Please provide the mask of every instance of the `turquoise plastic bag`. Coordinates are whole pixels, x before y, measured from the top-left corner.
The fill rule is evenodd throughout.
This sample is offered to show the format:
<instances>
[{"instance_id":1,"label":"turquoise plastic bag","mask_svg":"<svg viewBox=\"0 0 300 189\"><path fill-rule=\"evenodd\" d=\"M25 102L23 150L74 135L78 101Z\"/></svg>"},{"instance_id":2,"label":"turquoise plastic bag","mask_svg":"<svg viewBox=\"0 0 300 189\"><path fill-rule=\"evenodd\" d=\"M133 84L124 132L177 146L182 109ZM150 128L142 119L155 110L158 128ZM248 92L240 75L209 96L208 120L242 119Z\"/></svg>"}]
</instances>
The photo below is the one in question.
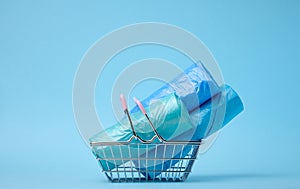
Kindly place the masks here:
<instances>
[{"instance_id":1,"label":"turquoise plastic bag","mask_svg":"<svg viewBox=\"0 0 300 189\"><path fill-rule=\"evenodd\" d=\"M170 140L185 133L185 132L195 128L191 122L189 114L182 101L174 94L170 94L162 98L151 101L150 105L145 109L149 114L149 116L158 132L165 140ZM133 136L130 124L127 118L123 118L120 122L93 136L90 140L90 142L113 142L117 141L121 142L128 141ZM151 145L146 150L141 144L139 152L136 146L130 146L130 155L129 153L128 146L93 146L92 150L95 156L101 159L101 158L128 157L133 156L135 157L139 154L143 154L147 151L151 150ZM150 140L155 134L148 121L145 116L140 112L132 113L132 119L135 130L138 136L145 140ZM115 160L117 161L103 162L101 164L104 170L110 170L119 165L127 163L121 160ZM193 136L191 135L186 138L181 138L181 140L189 140ZM132 141L133 143L137 141Z\"/></svg>"}]
</instances>

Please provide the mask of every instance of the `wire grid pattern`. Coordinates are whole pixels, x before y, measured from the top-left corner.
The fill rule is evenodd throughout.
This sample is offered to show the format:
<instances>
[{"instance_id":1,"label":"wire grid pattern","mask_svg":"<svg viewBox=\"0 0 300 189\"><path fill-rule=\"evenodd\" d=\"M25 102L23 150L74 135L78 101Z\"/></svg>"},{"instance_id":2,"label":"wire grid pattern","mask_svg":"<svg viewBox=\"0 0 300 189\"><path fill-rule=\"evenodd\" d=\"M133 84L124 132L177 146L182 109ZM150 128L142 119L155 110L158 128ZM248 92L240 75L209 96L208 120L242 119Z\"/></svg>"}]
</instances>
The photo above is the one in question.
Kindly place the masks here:
<instances>
[{"instance_id":1,"label":"wire grid pattern","mask_svg":"<svg viewBox=\"0 0 300 189\"><path fill-rule=\"evenodd\" d=\"M178 143L174 144L170 143L163 143L155 144L151 143L147 144L139 143L131 143L127 144L101 145L95 147L93 151L103 171L109 180L113 182L180 182L186 180L191 170L198 153L200 144ZM100 156L96 154L101 154L101 158Z\"/></svg>"}]
</instances>

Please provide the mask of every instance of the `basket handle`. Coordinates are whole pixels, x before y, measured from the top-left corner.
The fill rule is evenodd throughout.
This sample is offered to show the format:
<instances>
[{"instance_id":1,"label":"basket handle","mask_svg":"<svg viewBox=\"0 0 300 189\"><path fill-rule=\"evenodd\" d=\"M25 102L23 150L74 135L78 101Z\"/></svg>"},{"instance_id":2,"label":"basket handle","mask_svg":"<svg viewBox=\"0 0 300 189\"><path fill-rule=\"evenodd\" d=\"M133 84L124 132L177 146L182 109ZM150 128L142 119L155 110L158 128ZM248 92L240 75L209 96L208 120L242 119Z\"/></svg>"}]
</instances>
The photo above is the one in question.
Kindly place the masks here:
<instances>
[{"instance_id":1,"label":"basket handle","mask_svg":"<svg viewBox=\"0 0 300 189\"><path fill-rule=\"evenodd\" d=\"M123 94L120 94L120 98L123 110L126 111L124 110L128 110L128 108L125 98Z\"/></svg>"},{"instance_id":2,"label":"basket handle","mask_svg":"<svg viewBox=\"0 0 300 189\"><path fill-rule=\"evenodd\" d=\"M120 94L120 99L122 106L123 109L125 114L126 114L130 124L132 131L133 134L135 138L137 138L141 141L143 142L141 143L151 143L154 139L153 137L152 139L148 141L143 139L136 134L132 121L131 116L130 118L130 113L129 113L127 104L125 98L123 94Z\"/></svg>"},{"instance_id":3,"label":"basket handle","mask_svg":"<svg viewBox=\"0 0 300 189\"><path fill-rule=\"evenodd\" d=\"M166 141L157 131L150 119L146 112L145 108L144 107L140 101L135 97L134 96L134 100L137 105L142 112L146 117L148 121L150 124L150 125L155 133L155 134L160 141L166 142ZM150 139L152 140L155 138Z\"/></svg>"},{"instance_id":4,"label":"basket handle","mask_svg":"<svg viewBox=\"0 0 300 189\"><path fill-rule=\"evenodd\" d=\"M133 126L133 124L129 113L127 104L125 98L123 94L120 94L120 99L122 106L123 109L125 114L126 114L130 124L132 131L133 135L136 137L138 137Z\"/></svg>"}]
</instances>

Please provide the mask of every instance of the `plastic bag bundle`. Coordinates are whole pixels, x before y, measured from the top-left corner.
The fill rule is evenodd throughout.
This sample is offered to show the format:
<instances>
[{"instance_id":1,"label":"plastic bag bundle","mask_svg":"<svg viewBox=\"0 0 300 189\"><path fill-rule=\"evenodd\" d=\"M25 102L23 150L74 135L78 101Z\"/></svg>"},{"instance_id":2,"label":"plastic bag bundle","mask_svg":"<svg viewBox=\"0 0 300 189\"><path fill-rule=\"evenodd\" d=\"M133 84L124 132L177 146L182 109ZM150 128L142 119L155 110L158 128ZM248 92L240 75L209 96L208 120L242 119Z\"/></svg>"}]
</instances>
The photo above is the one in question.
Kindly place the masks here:
<instances>
[{"instance_id":1,"label":"plastic bag bundle","mask_svg":"<svg viewBox=\"0 0 300 189\"><path fill-rule=\"evenodd\" d=\"M201 63L197 64L194 64L188 68L181 74L168 83L163 86L141 102L146 108L152 100L159 99L169 94L175 93L178 97L179 96L189 112L197 108L203 103L210 99L216 94L221 91L221 89L214 80L210 74ZM131 113L139 111L138 107L136 105L131 111Z\"/></svg>"},{"instance_id":2,"label":"plastic bag bundle","mask_svg":"<svg viewBox=\"0 0 300 189\"><path fill-rule=\"evenodd\" d=\"M181 74L158 90L142 101L143 105L158 133L167 141L200 141L224 127L230 121L243 110L243 105L241 100L235 91L230 86L218 86L212 77L202 64L194 64ZM184 157L190 153L192 149L191 145L177 145L161 145L159 140L152 142L159 145L147 145L147 149L144 145L139 145L140 141L134 140L130 143L138 145L98 146L93 146L92 150L95 156L99 158L103 170L111 170L127 163L129 160L122 157L131 157L136 169L146 177L152 179L162 173L159 170L165 170L173 166L178 162L180 158ZM127 141L133 136L132 129L126 116L120 122L97 134L90 138L90 142L110 142L122 142ZM135 131L143 140L150 140L155 134L144 114L142 114L136 106L130 111ZM215 112L223 107L225 114L221 119L216 119ZM100 159L113 159L113 157L119 157L123 160L104 161ZM146 158L158 159L154 161L147 161ZM159 160L167 157L170 159Z\"/></svg>"},{"instance_id":3,"label":"plastic bag bundle","mask_svg":"<svg viewBox=\"0 0 300 189\"><path fill-rule=\"evenodd\" d=\"M141 102L147 110L151 109L150 114L153 119L151 119L158 128L160 123L165 122L160 118L169 113L173 110L164 109L164 111L158 108L151 108L150 106L151 102L157 103L165 100L162 99L168 99L168 95L172 95L176 94L181 100L180 104L183 105L188 112L192 111L198 107L202 103L210 99L212 95L217 93L221 90L202 64L193 64L182 73L149 96ZM132 131L128 121L125 116L121 121L121 122L114 125L90 138L90 142L99 141L128 141L132 135ZM135 129L141 129L140 137L147 141L154 134L143 114L141 114L137 106L131 110ZM104 150L104 155L98 147L93 147L93 153L98 157L102 157L107 156L107 157L119 155L119 149L109 150ZM117 161L104 166L104 168L115 168L114 164L119 165L123 163L121 161ZM164 137L164 132L170 133L169 128L165 130L161 129L157 131ZM176 126L179 120L174 120L174 123L168 126L171 128ZM143 131L147 130L148 135ZM190 136L186 141L191 139ZM170 140L170 138L164 138L166 139Z\"/></svg>"},{"instance_id":4,"label":"plastic bag bundle","mask_svg":"<svg viewBox=\"0 0 300 189\"><path fill-rule=\"evenodd\" d=\"M240 97L230 86L226 85L221 92L212 97L212 99L204 103L198 108L190 113L190 117L192 121L193 125L196 125L196 130L193 135L192 140L200 140L206 138L222 128L232 120L236 116L243 111L244 107ZM218 109L225 109L225 116L220 119L215 119L215 113ZM221 101L223 95L225 95L225 99ZM211 102L219 102L216 104ZM214 120L214 121L210 123L210 120Z\"/></svg>"},{"instance_id":5,"label":"plastic bag bundle","mask_svg":"<svg viewBox=\"0 0 300 189\"><path fill-rule=\"evenodd\" d=\"M172 140L177 140L181 138L187 138L191 136L193 137L189 140L195 141L199 141L209 136L225 126L228 123L241 112L242 112L244 107L240 98L238 95L230 86L226 85L224 88L224 90L217 94L208 101L204 103L197 109L190 113L190 118L194 127L181 135L177 136ZM156 159L157 158L161 158L162 156L169 157L170 160L164 161L149 162L141 161L143 162L134 161L135 165L140 168L140 170L144 175L150 178L154 178L156 176L161 174L161 172L151 172L153 170L165 170L171 167L177 163L179 158L185 157L191 150L191 145L181 146L168 145L167 147L163 146L159 146L157 149L149 151L147 155L150 159L157 155ZM213 112L221 108L225 108L225 117L219 122L213 122L215 124L209 125L210 120L215 118L211 117L214 116ZM220 101L222 95L225 95L225 101ZM219 101L219 103L213 106L211 102ZM141 159L145 159L146 153L140 156ZM144 170L150 170L150 172L146 175Z\"/></svg>"},{"instance_id":6,"label":"plastic bag bundle","mask_svg":"<svg viewBox=\"0 0 300 189\"><path fill-rule=\"evenodd\" d=\"M146 109L147 112L149 112L150 118L159 133L164 139L169 140L178 136L185 132L195 128L190 119L189 113L180 99L174 94L170 94L158 100L153 100ZM106 141L128 141L133 135L129 122L125 117L120 122L97 134L90 139L90 142ZM96 157L101 158L109 158L125 156L127 157L132 156L137 156L137 154L143 154L147 151L143 148L138 151L138 149L134 147L130 147L131 154L127 154L129 153L127 146L121 146L125 150L120 150L119 146L114 146L110 147L106 146L94 146L92 150ZM150 126L148 121L142 112L137 112L132 114L132 119L135 130L138 136L145 140L150 140L155 134L153 130ZM110 170L120 165L125 163L121 160L113 162L105 163L101 164L105 170ZM189 140L192 136L192 135L184 137L181 137L181 140ZM152 150L150 146L147 150Z\"/></svg>"}]
</instances>

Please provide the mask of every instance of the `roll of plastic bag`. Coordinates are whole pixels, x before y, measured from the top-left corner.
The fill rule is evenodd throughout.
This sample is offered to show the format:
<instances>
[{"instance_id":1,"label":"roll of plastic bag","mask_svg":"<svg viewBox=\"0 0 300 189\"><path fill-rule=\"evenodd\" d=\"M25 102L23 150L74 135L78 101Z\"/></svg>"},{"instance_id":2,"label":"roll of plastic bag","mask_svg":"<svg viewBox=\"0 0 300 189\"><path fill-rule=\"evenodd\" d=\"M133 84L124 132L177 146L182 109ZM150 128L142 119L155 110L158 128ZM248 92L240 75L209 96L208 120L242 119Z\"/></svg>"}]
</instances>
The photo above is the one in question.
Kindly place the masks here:
<instances>
[{"instance_id":1,"label":"roll of plastic bag","mask_svg":"<svg viewBox=\"0 0 300 189\"><path fill-rule=\"evenodd\" d=\"M146 111L148 112L149 116L158 132L165 140L169 140L182 134L191 129L195 129L190 119L188 111L183 103L176 94L170 94L160 99L152 100L148 107L146 107ZM117 145L115 146L93 146L92 150L95 156L99 158L118 158L134 156L135 157L141 154L143 154L155 147L149 145L146 150L141 144L138 149L137 145L130 146L130 150L126 145L121 146ZM103 131L102 131L90 138L90 142L98 142L102 141L105 142L114 141L121 142L128 141L133 136L130 124L127 118L123 118L121 122L114 125ZM135 130L138 136L145 140L150 140L155 134L148 121L144 115L140 112L132 113L132 119ZM101 164L104 170L111 170L117 166L126 163L124 160L115 160L111 161L100 161ZM189 140L186 138L182 138L182 140ZM192 134L188 137L191 138ZM136 141L132 142L136 144Z\"/></svg>"},{"instance_id":2,"label":"roll of plastic bag","mask_svg":"<svg viewBox=\"0 0 300 189\"><path fill-rule=\"evenodd\" d=\"M203 104L197 109L190 113L190 117L194 126L196 126L196 130L193 128L182 134L172 139L175 140L182 138L187 138L191 136L193 141L199 141L211 135L222 128L241 112L243 111L244 107L242 101L238 95L230 86L226 85L223 91L214 96L212 99ZM161 145L156 149L150 150L150 151L140 156L140 159L144 159L147 157L150 159L162 158L163 156L171 160L147 161L133 161L137 168L139 166L139 171L146 177L154 178L162 173L157 170L166 170L178 163L178 159L187 156L192 150L192 145L169 145L167 146ZM210 122L215 119L214 114L215 110L222 109L223 107L225 111L225 115L224 119L216 121ZM225 95L225 100L221 101L222 95Z\"/></svg>"},{"instance_id":3,"label":"roll of plastic bag","mask_svg":"<svg viewBox=\"0 0 300 189\"><path fill-rule=\"evenodd\" d=\"M171 81L163 86L141 102L146 108L152 100L159 99L167 95L174 93L182 100L186 107L189 112L197 108L216 94L222 90L217 84L211 75L201 63L194 63L193 65L186 69L183 73L179 75ZM138 107L136 105L131 111L131 113L139 111Z\"/></svg>"},{"instance_id":4,"label":"roll of plastic bag","mask_svg":"<svg viewBox=\"0 0 300 189\"><path fill-rule=\"evenodd\" d=\"M206 138L222 128L227 124L235 117L244 110L244 107L241 99L237 93L229 86L225 84L223 91L214 96L211 100L207 102L202 105L197 109L191 112L190 113L190 117L193 123L196 124L196 130L194 135L192 139L195 140L200 140ZM225 115L220 119L216 119L216 111L221 109L225 109ZM224 94L225 96L224 100L221 99Z\"/></svg>"}]
</instances>

